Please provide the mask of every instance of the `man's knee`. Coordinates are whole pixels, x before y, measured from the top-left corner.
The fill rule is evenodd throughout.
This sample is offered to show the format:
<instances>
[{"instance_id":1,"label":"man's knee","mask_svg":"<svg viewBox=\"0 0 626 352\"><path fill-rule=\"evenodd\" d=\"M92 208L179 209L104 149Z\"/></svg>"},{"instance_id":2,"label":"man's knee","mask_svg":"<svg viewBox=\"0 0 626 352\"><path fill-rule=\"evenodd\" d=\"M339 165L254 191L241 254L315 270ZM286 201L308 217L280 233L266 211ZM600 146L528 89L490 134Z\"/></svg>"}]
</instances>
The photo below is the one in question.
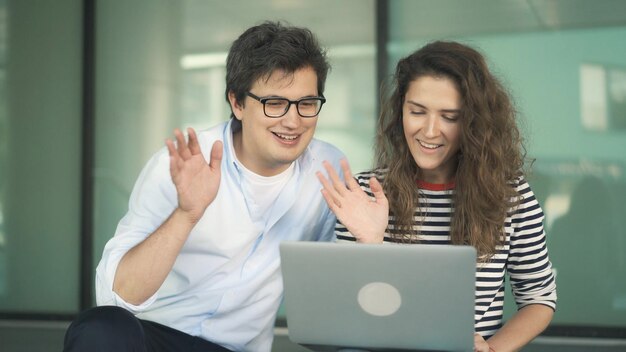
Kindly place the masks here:
<instances>
[{"instance_id":1,"label":"man's knee","mask_svg":"<svg viewBox=\"0 0 626 352\"><path fill-rule=\"evenodd\" d=\"M65 336L64 351L68 352L73 351L145 351L145 347L143 333L143 329L138 319L131 313L125 309L113 306L100 306L82 312L72 323L68 329Z\"/></svg>"}]
</instances>

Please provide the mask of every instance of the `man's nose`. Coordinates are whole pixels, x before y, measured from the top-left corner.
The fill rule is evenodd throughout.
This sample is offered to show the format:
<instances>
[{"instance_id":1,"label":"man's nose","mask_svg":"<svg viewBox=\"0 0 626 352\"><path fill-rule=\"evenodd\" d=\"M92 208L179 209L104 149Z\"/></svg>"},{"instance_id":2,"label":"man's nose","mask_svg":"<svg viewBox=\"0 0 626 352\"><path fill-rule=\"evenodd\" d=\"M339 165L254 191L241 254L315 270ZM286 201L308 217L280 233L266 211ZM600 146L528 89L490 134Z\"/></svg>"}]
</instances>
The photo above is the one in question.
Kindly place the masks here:
<instances>
[{"instance_id":1,"label":"man's nose","mask_svg":"<svg viewBox=\"0 0 626 352\"><path fill-rule=\"evenodd\" d=\"M298 127L301 123L301 117L297 109L297 105L292 103L289 107L287 113L282 117L281 121L283 125L290 128L294 128Z\"/></svg>"}]
</instances>

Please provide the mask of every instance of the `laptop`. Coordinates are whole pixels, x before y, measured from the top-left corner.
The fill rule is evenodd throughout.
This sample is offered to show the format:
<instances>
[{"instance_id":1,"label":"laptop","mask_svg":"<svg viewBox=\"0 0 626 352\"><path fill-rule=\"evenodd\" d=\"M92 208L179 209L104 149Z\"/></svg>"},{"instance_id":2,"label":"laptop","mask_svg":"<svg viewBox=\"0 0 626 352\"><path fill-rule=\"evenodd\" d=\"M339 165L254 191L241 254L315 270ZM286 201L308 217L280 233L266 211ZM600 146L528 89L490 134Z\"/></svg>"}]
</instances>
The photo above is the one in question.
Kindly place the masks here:
<instances>
[{"instance_id":1,"label":"laptop","mask_svg":"<svg viewBox=\"0 0 626 352\"><path fill-rule=\"evenodd\" d=\"M282 242L280 246L281 264L284 287L284 305L290 341L316 351L473 351L476 250L471 246L429 245L362 244L315 242Z\"/></svg>"}]
</instances>

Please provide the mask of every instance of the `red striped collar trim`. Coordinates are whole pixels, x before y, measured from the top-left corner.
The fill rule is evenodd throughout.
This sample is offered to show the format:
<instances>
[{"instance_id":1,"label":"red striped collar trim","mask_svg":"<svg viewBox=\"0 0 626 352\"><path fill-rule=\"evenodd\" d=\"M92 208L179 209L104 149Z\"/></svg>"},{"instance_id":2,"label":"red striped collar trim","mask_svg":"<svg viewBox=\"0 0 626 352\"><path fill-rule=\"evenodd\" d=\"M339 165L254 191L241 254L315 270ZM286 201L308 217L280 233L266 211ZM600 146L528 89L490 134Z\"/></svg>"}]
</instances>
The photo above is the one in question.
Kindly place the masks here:
<instances>
[{"instance_id":1,"label":"red striped collar trim","mask_svg":"<svg viewBox=\"0 0 626 352\"><path fill-rule=\"evenodd\" d=\"M455 182L454 180L448 183L443 184L439 184L431 183L424 181L420 180L416 180L416 183L419 188L434 191L442 191L451 190L455 188Z\"/></svg>"}]
</instances>

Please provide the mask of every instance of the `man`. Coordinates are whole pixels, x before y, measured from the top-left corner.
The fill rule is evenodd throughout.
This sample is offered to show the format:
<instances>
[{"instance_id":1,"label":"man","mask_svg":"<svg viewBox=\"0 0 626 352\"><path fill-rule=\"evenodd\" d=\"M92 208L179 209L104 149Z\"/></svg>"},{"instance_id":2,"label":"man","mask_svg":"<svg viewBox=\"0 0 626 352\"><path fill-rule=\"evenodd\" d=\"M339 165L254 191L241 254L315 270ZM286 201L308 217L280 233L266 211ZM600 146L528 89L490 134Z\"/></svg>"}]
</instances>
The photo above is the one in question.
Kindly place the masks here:
<instances>
[{"instance_id":1,"label":"man","mask_svg":"<svg viewBox=\"0 0 626 352\"><path fill-rule=\"evenodd\" d=\"M323 91L329 66L324 53L309 30L267 22L247 30L233 43L227 59L226 96L232 112L230 121L198 134L189 128L187 141L179 130L175 131L176 143L167 140L167 146L152 158L141 173L131 196L128 212L120 222L114 237L107 244L96 273L97 307L83 312L67 331L65 343L65 351L226 351L270 351L273 338L273 325L282 294L278 245L283 240L331 240L335 219L321 195L315 172L322 169L321 160L330 160L337 169L343 155L333 146L313 139L319 112L324 102Z\"/></svg>"}]
</instances>

